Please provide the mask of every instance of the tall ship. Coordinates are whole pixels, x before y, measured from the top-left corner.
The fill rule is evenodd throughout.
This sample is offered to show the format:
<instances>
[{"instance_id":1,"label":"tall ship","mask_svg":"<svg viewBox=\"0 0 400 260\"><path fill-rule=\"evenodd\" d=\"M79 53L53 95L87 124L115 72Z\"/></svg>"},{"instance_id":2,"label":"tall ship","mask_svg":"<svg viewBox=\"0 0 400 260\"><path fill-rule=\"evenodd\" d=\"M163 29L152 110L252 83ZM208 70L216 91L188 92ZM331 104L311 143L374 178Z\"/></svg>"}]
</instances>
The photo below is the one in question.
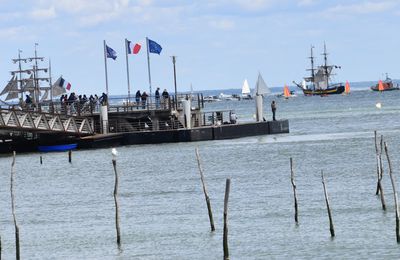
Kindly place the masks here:
<instances>
[{"instance_id":1,"label":"tall ship","mask_svg":"<svg viewBox=\"0 0 400 260\"><path fill-rule=\"evenodd\" d=\"M302 83L300 84L293 81L293 83L299 87L303 91L304 95L322 95L320 96L335 94L342 94L345 90L345 86L341 83L337 83L335 84L331 83L331 77L333 74L333 69L340 69L340 66L334 65L328 65L327 58L328 54L326 50L326 45L324 42L324 53L322 54L324 58L324 64L319 66L315 67L314 62L315 58L313 54L313 50L314 46L311 46L311 53L310 57L311 64L311 68L307 70L311 71L311 75L304 78Z\"/></svg>"},{"instance_id":2,"label":"tall ship","mask_svg":"<svg viewBox=\"0 0 400 260\"><path fill-rule=\"evenodd\" d=\"M37 44L35 44L35 49L34 56L25 58L21 57L22 50L18 50L18 57L12 60L14 64L18 64L17 70L11 71L11 79L0 93L1 98L0 99L1 103L8 105L17 103L18 100L20 105L27 101L34 106L41 102L48 101L52 98L51 83L52 85L50 73L51 72L50 61L48 67L44 67L40 63L44 62L45 58L37 55Z\"/></svg>"}]
</instances>

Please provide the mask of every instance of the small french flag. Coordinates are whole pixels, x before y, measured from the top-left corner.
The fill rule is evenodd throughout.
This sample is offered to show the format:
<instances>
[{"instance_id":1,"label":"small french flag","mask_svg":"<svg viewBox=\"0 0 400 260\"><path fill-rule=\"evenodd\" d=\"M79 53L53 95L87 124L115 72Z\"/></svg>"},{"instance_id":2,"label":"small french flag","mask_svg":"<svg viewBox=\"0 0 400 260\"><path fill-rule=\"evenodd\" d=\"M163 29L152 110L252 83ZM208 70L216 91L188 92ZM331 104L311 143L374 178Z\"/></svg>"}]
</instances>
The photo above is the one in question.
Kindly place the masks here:
<instances>
[{"instance_id":1,"label":"small french flag","mask_svg":"<svg viewBox=\"0 0 400 260\"><path fill-rule=\"evenodd\" d=\"M61 87L62 87L69 91L71 89L71 85L70 83L65 81L62 77L60 77L60 81L58 85Z\"/></svg>"},{"instance_id":2,"label":"small french flag","mask_svg":"<svg viewBox=\"0 0 400 260\"><path fill-rule=\"evenodd\" d=\"M131 41L127 40L127 46L128 54L138 54L141 48L141 45L139 43L135 43L134 46Z\"/></svg>"}]
</instances>

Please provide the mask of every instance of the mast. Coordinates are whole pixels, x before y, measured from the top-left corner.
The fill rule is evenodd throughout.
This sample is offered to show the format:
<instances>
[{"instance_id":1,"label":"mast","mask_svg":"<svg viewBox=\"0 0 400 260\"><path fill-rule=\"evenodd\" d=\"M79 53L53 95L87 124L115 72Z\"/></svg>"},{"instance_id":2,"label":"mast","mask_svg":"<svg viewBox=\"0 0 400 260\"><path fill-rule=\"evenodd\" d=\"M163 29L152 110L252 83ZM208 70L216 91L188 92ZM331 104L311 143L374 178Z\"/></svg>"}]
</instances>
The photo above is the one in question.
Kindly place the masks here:
<instances>
[{"instance_id":1,"label":"mast","mask_svg":"<svg viewBox=\"0 0 400 260\"><path fill-rule=\"evenodd\" d=\"M177 92L177 88L176 73L176 65L175 67L176 61L176 56L172 56L173 67L174 75L174 82L175 98L175 109L176 111L178 106L177 99L178 101Z\"/></svg>"},{"instance_id":2,"label":"mast","mask_svg":"<svg viewBox=\"0 0 400 260\"><path fill-rule=\"evenodd\" d=\"M314 61L313 50L314 46L311 45L311 54L309 58L311 63L311 69L307 69L311 71L311 80L310 80L312 83L312 89L315 90L315 74Z\"/></svg>"},{"instance_id":3,"label":"mast","mask_svg":"<svg viewBox=\"0 0 400 260\"><path fill-rule=\"evenodd\" d=\"M128 54L129 42L125 37L125 47L126 61L127 77L128 93L128 104L130 104L130 87L129 70Z\"/></svg>"},{"instance_id":4,"label":"mast","mask_svg":"<svg viewBox=\"0 0 400 260\"><path fill-rule=\"evenodd\" d=\"M324 71L326 78L325 77L326 81L326 86L328 89L329 85L329 75L327 61L327 55L328 55L326 51L326 44L324 41L324 54L323 52L324 60Z\"/></svg>"},{"instance_id":5,"label":"mast","mask_svg":"<svg viewBox=\"0 0 400 260\"><path fill-rule=\"evenodd\" d=\"M22 85L23 87L22 82L22 73L21 69L22 71L21 62L21 55L20 55L22 51L23 50L18 49L18 55L19 71L19 78L20 82L19 82L21 93L20 92L20 97L23 101L24 96L23 98ZM26 63L26 60L25 61Z\"/></svg>"}]
</instances>

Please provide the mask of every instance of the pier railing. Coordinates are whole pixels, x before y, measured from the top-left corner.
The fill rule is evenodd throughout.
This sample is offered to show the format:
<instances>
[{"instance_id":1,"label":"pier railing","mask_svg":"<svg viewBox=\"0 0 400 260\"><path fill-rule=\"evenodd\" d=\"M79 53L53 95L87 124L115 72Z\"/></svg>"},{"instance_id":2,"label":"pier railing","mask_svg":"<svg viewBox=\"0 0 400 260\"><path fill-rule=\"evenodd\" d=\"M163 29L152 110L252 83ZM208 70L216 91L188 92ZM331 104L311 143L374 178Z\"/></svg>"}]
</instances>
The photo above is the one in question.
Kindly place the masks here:
<instances>
[{"instance_id":1,"label":"pier railing","mask_svg":"<svg viewBox=\"0 0 400 260\"><path fill-rule=\"evenodd\" d=\"M124 98L113 97L108 100L108 111L112 113L142 111L171 111L175 109L179 110L183 109L182 104L182 100L187 100L191 99L193 108L198 109L204 108L203 95L199 93L194 95L186 94L178 95L177 97L171 96L168 98L162 98L157 99L153 96L149 96L146 100L132 98L128 100ZM98 100L94 101L86 100L77 100L75 101L44 101L37 104L16 104L8 106L8 109L13 110L19 110L49 113L54 114L60 114L76 116L92 116L100 113L100 108L101 104Z\"/></svg>"}]
</instances>

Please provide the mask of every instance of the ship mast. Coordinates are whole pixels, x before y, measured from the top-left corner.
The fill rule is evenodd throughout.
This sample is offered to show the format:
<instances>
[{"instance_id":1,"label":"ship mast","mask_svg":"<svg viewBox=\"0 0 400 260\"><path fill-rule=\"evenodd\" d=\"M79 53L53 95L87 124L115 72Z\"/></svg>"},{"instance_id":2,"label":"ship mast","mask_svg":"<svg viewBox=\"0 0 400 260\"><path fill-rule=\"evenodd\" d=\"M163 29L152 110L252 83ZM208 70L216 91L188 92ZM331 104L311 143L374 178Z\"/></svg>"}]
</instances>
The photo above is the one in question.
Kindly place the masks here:
<instances>
[{"instance_id":1,"label":"ship mast","mask_svg":"<svg viewBox=\"0 0 400 260\"><path fill-rule=\"evenodd\" d=\"M315 89L315 82L314 84L315 76L314 61L313 50L314 46L311 45L311 54L309 58L311 62L311 69L309 69L311 72L311 80L310 80L312 83L312 87L314 91Z\"/></svg>"},{"instance_id":2,"label":"ship mast","mask_svg":"<svg viewBox=\"0 0 400 260\"><path fill-rule=\"evenodd\" d=\"M324 71L326 78L325 77L326 81L326 88L330 87L329 86L329 75L327 61L327 56L328 54L326 50L326 44L324 41L324 53L322 54L324 57Z\"/></svg>"}]
</instances>

